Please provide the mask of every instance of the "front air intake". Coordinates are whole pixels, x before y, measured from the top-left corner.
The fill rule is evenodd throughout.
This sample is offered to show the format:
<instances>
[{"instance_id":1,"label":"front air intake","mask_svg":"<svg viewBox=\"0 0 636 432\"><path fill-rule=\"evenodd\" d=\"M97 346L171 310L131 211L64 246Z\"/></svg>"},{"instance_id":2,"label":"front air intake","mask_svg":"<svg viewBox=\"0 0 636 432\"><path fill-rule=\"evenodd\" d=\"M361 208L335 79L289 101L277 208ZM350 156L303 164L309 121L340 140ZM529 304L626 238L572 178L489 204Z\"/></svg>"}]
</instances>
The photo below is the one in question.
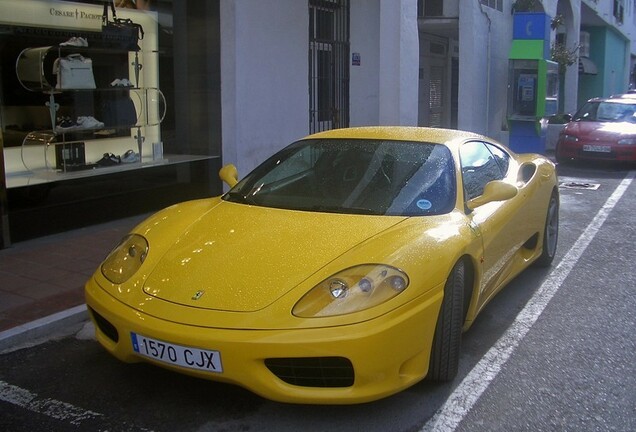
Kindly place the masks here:
<instances>
[{"instance_id":1,"label":"front air intake","mask_svg":"<svg viewBox=\"0 0 636 432\"><path fill-rule=\"evenodd\" d=\"M312 358L280 358L266 359L265 364L271 372L284 382L297 386L334 388L339 387L349 387L353 385L354 381L354 371L352 363L348 359L341 357L316 357Z\"/></svg>"},{"instance_id":2,"label":"front air intake","mask_svg":"<svg viewBox=\"0 0 636 432\"><path fill-rule=\"evenodd\" d=\"M117 344L119 337L117 329L107 320L90 307L88 308L93 318L95 323L100 331L107 337Z\"/></svg>"}]
</instances>

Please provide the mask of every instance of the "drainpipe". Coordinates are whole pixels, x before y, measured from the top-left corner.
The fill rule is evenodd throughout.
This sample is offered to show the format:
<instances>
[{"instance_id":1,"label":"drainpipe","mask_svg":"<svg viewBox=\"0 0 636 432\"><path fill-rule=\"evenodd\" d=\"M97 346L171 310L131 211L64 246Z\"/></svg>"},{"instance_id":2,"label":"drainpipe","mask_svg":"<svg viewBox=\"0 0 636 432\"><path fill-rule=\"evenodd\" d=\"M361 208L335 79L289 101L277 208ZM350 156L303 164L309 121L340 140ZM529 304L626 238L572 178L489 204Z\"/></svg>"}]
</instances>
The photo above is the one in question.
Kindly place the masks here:
<instances>
[{"instance_id":1,"label":"drainpipe","mask_svg":"<svg viewBox=\"0 0 636 432\"><path fill-rule=\"evenodd\" d=\"M488 22L488 28L487 51L487 79L486 88L487 92L486 99L486 121L487 129L485 135L491 135L489 127L490 115L490 98L491 76L491 26L492 22L488 14L484 9L483 5L480 0L476 0L477 3L482 14L484 15Z\"/></svg>"}]
</instances>

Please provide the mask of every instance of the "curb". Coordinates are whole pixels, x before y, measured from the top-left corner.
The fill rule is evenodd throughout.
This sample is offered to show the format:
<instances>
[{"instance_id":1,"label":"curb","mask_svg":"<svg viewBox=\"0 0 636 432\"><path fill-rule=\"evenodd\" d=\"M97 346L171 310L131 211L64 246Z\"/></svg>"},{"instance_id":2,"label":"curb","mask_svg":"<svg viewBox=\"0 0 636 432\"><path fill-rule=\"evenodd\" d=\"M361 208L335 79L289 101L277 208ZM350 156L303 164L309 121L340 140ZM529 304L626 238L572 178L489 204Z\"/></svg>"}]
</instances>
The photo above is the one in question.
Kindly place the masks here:
<instances>
[{"instance_id":1,"label":"curb","mask_svg":"<svg viewBox=\"0 0 636 432\"><path fill-rule=\"evenodd\" d=\"M16 327L2 332L0 332L0 353L11 350L26 344L33 344L44 341L58 334L65 333L69 333L69 327L73 329L88 319L87 305L83 304L39 319Z\"/></svg>"}]
</instances>

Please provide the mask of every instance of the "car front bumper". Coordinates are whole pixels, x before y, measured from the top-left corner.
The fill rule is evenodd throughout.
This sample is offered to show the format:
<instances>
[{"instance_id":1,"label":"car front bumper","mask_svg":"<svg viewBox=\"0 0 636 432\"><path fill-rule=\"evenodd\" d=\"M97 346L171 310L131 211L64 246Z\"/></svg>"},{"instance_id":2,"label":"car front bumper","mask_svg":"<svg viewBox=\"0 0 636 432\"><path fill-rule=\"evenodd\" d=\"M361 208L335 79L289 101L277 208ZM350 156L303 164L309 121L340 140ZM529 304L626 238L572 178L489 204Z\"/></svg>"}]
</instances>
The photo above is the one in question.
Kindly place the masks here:
<instances>
[{"instance_id":1,"label":"car front bumper","mask_svg":"<svg viewBox=\"0 0 636 432\"><path fill-rule=\"evenodd\" d=\"M612 145L595 143L571 142L563 140L558 141L556 155L561 159L601 160L630 161L636 161L636 145Z\"/></svg>"},{"instance_id":2,"label":"car front bumper","mask_svg":"<svg viewBox=\"0 0 636 432\"><path fill-rule=\"evenodd\" d=\"M106 292L92 277L85 286L86 300L92 320L96 325L97 340L113 355L124 362L146 361L178 372L206 379L239 385L265 398L282 402L328 404L353 404L379 399L403 390L421 380L427 374L432 341L443 294L443 285L434 288L410 303L377 318L350 325L317 328L269 330L247 329L239 330L186 325L151 316L128 306ZM177 366L141 356L133 349L132 333L183 346L217 351L222 358L223 372L218 373ZM333 361L351 366L352 381L345 386L321 385L319 379L312 385L293 384L280 374L281 367L271 368L271 361L292 360L289 367L316 368L315 374L329 374ZM293 375L297 371L287 370Z\"/></svg>"}]
</instances>

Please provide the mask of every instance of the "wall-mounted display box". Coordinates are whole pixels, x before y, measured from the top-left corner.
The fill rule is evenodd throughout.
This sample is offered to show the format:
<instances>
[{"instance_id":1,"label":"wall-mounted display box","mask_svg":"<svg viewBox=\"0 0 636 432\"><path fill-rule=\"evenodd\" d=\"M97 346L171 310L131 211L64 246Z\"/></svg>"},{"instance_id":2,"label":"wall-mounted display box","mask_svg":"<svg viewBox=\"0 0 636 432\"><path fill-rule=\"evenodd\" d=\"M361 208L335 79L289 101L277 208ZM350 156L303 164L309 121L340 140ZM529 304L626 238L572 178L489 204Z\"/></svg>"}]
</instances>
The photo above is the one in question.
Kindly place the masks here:
<instances>
[{"instance_id":1,"label":"wall-mounted display box","mask_svg":"<svg viewBox=\"0 0 636 432\"><path fill-rule=\"evenodd\" d=\"M30 173L38 173L48 179L60 177L55 175L105 168L134 167L146 163L159 163L163 161L162 151L145 148L146 134L159 125L165 115L165 98L158 88L139 87L140 74L143 64L139 62L139 52L135 51L133 61L129 62L129 52L110 49L50 46L24 49L19 55L16 64L16 73L21 85L27 90L48 95L49 99L45 104L49 112L51 127L45 130L32 131L27 134L21 146L21 162ZM66 60L67 72L62 74L61 60ZM126 66L117 73L117 63L124 61ZM134 72L129 79L128 64Z\"/></svg>"},{"instance_id":2,"label":"wall-mounted display box","mask_svg":"<svg viewBox=\"0 0 636 432\"><path fill-rule=\"evenodd\" d=\"M40 107L16 105L9 109L16 119L22 118L22 124L13 131L18 139L23 135L19 149L6 146L5 155L9 188L29 183L54 181L98 174L115 170L138 168L142 165L164 163L159 126L165 115L167 102L159 88L146 86L146 82L156 82L156 79L145 77L155 68L149 67L144 71L142 52L90 46L90 35L85 33L83 39L87 46L62 45L24 48L15 58L15 74L23 90L40 95ZM39 126L23 122L32 111L38 111Z\"/></svg>"}]
</instances>

